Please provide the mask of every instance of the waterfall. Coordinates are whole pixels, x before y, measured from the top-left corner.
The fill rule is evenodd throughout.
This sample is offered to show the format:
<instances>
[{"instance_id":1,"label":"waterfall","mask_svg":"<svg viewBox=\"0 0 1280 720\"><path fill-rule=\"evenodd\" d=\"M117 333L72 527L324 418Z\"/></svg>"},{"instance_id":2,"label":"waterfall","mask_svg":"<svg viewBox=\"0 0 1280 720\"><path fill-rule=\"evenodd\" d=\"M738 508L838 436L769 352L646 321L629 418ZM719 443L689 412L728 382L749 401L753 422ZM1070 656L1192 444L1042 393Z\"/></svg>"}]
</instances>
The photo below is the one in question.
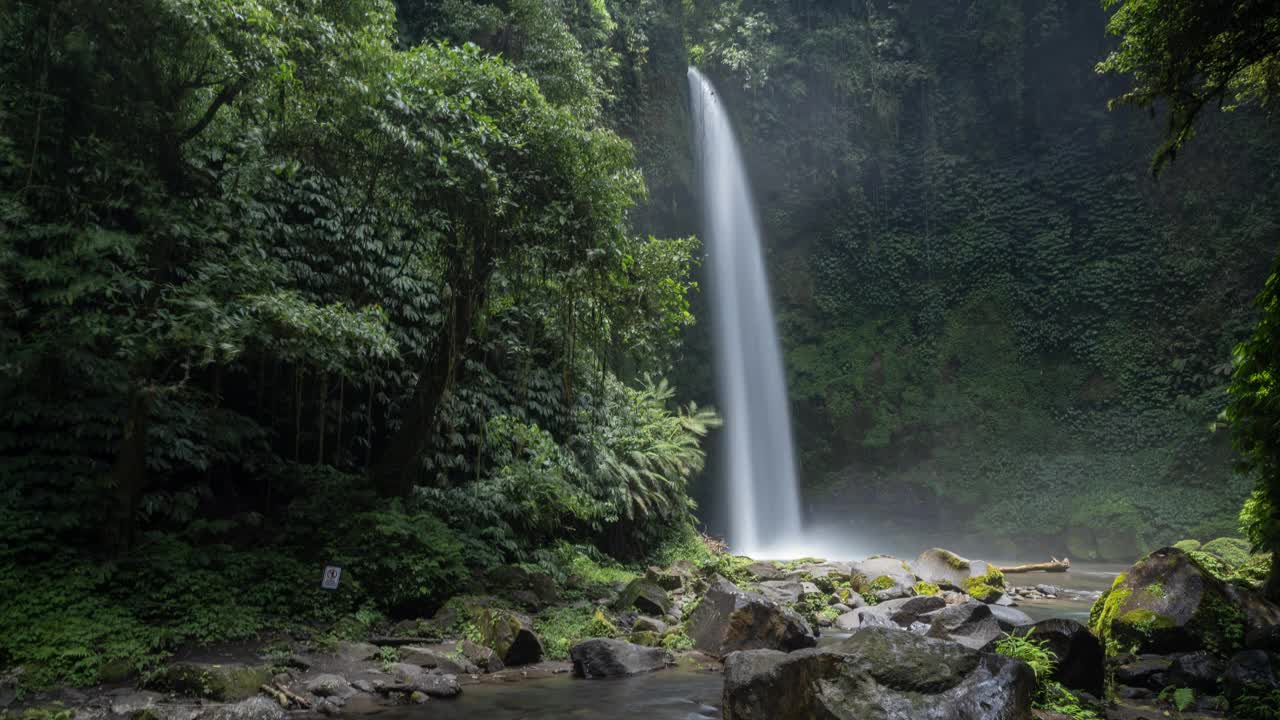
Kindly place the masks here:
<instances>
[{"instance_id":1,"label":"waterfall","mask_svg":"<svg viewBox=\"0 0 1280 720\"><path fill-rule=\"evenodd\" d=\"M787 395L769 289L764 266L760 230L739 149L722 102L708 79L694 68L689 68L694 151L701 178L705 241L708 255L719 402L725 421L727 444L728 545L737 553L766 556L799 542L801 531L797 481Z\"/></svg>"}]
</instances>

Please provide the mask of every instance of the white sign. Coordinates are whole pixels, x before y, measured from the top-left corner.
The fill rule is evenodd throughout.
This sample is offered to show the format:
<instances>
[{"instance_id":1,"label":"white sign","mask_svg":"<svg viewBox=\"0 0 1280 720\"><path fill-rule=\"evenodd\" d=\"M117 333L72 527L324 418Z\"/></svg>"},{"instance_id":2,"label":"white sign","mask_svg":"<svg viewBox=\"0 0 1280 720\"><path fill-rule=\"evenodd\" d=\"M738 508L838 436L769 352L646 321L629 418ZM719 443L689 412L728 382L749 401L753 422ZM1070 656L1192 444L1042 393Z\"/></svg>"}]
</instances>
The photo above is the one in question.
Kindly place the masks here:
<instances>
[{"instance_id":1,"label":"white sign","mask_svg":"<svg viewBox=\"0 0 1280 720\"><path fill-rule=\"evenodd\" d=\"M322 589L329 590L337 590L339 585L342 569L338 566L326 566L324 572L321 584Z\"/></svg>"}]
</instances>

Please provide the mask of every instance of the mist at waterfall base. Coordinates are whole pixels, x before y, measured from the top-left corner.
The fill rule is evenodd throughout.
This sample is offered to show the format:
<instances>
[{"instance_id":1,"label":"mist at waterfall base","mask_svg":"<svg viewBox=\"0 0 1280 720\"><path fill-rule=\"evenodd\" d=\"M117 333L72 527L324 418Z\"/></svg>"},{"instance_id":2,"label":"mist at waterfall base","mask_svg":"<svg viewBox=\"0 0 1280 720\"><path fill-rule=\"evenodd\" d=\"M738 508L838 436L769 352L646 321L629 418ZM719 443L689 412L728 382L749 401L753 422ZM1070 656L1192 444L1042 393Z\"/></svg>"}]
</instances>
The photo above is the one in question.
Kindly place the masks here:
<instances>
[{"instance_id":1,"label":"mist at waterfall base","mask_svg":"<svg viewBox=\"0 0 1280 720\"><path fill-rule=\"evenodd\" d=\"M764 260L761 234L740 151L724 106L710 81L694 68L689 68L694 155L700 176L703 225L711 300L718 405L725 420L722 463L725 476L722 501L727 503L727 541L732 552L765 558L810 556L820 548L802 529L798 481L786 388Z\"/></svg>"}]
</instances>

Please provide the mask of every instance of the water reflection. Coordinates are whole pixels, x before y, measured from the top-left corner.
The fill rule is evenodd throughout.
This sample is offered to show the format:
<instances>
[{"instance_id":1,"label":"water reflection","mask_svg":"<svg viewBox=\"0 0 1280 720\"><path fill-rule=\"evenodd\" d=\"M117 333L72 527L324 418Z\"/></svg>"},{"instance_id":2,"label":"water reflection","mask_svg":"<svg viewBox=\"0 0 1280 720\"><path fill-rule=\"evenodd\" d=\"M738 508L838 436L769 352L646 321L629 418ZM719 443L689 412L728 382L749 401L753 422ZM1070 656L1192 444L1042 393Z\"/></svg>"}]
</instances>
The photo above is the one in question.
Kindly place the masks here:
<instances>
[{"instance_id":1,"label":"water reflection","mask_svg":"<svg viewBox=\"0 0 1280 720\"><path fill-rule=\"evenodd\" d=\"M623 679L605 680L581 680L564 675L551 678L506 684L486 684L468 685L457 700L434 700L424 705L388 708L376 715L387 720L547 720L564 718L578 720L714 720L720 718L721 674L672 669Z\"/></svg>"}]
</instances>

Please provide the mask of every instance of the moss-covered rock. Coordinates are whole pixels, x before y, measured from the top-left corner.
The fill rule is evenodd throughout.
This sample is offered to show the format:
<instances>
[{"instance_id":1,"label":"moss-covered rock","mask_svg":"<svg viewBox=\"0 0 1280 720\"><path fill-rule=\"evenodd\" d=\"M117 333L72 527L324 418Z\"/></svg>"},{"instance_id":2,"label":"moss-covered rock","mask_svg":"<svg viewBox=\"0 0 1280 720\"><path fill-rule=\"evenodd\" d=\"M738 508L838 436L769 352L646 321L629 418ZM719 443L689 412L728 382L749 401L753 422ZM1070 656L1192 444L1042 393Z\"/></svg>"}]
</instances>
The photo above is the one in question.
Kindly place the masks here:
<instances>
[{"instance_id":1,"label":"moss-covered rock","mask_svg":"<svg viewBox=\"0 0 1280 720\"><path fill-rule=\"evenodd\" d=\"M1151 553L1133 566L1129 572L1118 577L1110 590L1102 595L1091 610L1090 628L1105 642L1109 652L1164 653L1205 649L1218 655L1227 655L1240 647L1243 641L1245 621L1244 613L1233 601L1223 583L1204 568L1188 553L1169 547Z\"/></svg>"},{"instance_id":2,"label":"moss-covered rock","mask_svg":"<svg viewBox=\"0 0 1280 720\"><path fill-rule=\"evenodd\" d=\"M633 644L650 647L657 647L661 646L661 637L658 632L643 630L633 631L629 636L628 641Z\"/></svg>"},{"instance_id":3,"label":"moss-covered rock","mask_svg":"<svg viewBox=\"0 0 1280 720\"><path fill-rule=\"evenodd\" d=\"M922 580L930 583L944 585L955 588L962 588L965 581L973 575L970 561L950 551L939 548L933 548L920 553L913 566L914 574Z\"/></svg>"},{"instance_id":4,"label":"moss-covered rock","mask_svg":"<svg viewBox=\"0 0 1280 720\"><path fill-rule=\"evenodd\" d=\"M521 665L538 662L544 656L544 649L540 637L534 632L530 619L518 613L506 609L491 607L471 609L471 615L478 637L479 643L492 649L505 665L510 666Z\"/></svg>"},{"instance_id":5,"label":"moss-covered rock","mask_svg":"<svg viewBox=\"0 0 1280 720\"><path fill-rule=\"evenodd\" d=\"M670 610L671 601L666 590L654 580L647 577L640 577L631 581L621 593L615 605L616 609L623 610L634 609L649 615L665 616Z\"/></svg>"},{"instance_id":6,"label":"moss-covered rock","mask_svg":"<svg viewBox=\"0 0 1280 720\"><path fill-rule=\"evenodd\" d=\"M260 687L271 679L271 668L266 665L220 664L189 662L178 662L170 665L151 683L154 688L185 695L223 702L234 702L258 695Z\"/></svg>"}]
</instances>

